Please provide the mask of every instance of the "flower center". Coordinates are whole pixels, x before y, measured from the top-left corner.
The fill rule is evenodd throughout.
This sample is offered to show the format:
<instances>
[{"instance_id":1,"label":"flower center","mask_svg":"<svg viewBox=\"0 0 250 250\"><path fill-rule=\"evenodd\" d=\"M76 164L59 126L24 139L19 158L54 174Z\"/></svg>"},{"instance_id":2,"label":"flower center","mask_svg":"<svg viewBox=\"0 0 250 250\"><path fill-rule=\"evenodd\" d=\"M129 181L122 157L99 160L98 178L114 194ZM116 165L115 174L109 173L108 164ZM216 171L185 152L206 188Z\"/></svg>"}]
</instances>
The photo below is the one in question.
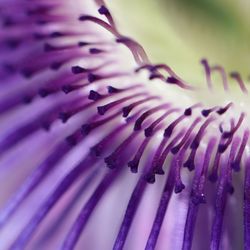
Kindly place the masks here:
<instances>
[{"instance_id":1,"label":"flower center","mask_svg":"<svg viewBox=\"0 0 250 250\"><path fill-rule=\"evenodd\" d=\"M162 1L142 0L136 1L131 0L125 1L118 0L109 2L109 6L114 14L116 13L115 18L119 26L125 35L129 35L142 44L150 58L155 62L163 62L169 64L186 79L198 85L202 84L204 78L203 73L198 63L202 57L206 57L213 63L218 63L224 66L227 72L239 71L244 79L247 79L249 75L249 70L248 66L250 62L248 55L250 54L249 41L250 41L249 22L248 16L244 10L247 7L241 3L230 2L226 1L209 1L205 0L199 1L194 0L190 1L183 0L173 1Z\"/></svg>"},{"instance_id":2,"label":"flower center","mask_svg":"<svg viewBox=\"0 0 250 250\"><path fill-rule=\"evenodd\" d=\"M133 37L142 44L150 58L155 62L163 62L168 64L181 78L186 80L190 85L195 86L195 91L185 91L179 88L165 88L165 83L161 81L153 82L149 88L164 99L176 104L179 108L186 108L201 102L203 109L214 111L218 107L225 107L231 103L233 104L226 114L230 117L235 112L239 113L242 112L248 113L249 99L247 95L248 92L247 69L244 65L249 65L249 58L245 55L249 54L249 49L245 42L250 40L249 32L245 26L247 15L242 15L242 5L231 2L227 5L213 1L188 1L182 0L174 1L157 1L147 0L142 2L129 0L125 2L119 1L112 1L108 4L114 14L116 12L115 18L124 34ZM197 63L205 55L209 60L201 60L201 64ZM219 62L221 65L210 63L211 62ZM233 72L240 69L239 73ZM176 103L174 100L181 99Z\"/></svg>"}]
</instances>

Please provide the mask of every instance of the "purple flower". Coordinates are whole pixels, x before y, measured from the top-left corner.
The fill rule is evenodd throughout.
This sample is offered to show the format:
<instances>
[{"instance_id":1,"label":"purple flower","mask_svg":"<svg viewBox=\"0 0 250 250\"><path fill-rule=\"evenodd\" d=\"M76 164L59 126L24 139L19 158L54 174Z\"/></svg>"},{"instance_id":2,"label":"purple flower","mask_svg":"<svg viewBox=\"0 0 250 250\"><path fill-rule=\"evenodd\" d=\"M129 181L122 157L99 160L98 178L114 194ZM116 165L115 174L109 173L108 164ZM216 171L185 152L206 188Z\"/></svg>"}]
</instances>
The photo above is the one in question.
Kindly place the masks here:
<instances>
[{"instance_id":1,"label":"purple flower","mask_svg":"<svg viewBox=\"0 0 250 250\"><path fill-rule=\"evenodd\" d=\"M0 34L0 122L0 181L1 185L0 212L0 249L84 249L88 250L111 249L170 249L250 249L250 197L248 91L245 81L238 72L228 73L221 65L211 65L207 59L201 60L207 86L194 86L167 64L153 64L140 44L132 38L123 35L103 0L67 1L31 0L2 0L0 4L1 29ZM219 92L212 78L217 73L221 77L224 90ZM229 78L233 80L238 88L233 95L230 91Z\"/></svg>"}]
</instances>

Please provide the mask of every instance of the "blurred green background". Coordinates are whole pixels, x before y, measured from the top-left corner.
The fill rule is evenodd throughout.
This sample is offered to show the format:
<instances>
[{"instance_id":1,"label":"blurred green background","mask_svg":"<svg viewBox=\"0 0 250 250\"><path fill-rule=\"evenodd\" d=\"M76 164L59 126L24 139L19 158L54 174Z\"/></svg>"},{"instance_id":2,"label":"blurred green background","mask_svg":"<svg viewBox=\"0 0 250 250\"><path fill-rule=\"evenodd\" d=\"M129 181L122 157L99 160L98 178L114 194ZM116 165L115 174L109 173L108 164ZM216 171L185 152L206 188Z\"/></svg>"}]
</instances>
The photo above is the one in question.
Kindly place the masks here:
<instances>
[{"instance_id":1,"label":"blurred green background","mask_svg":"<svg viewBox=\"0 0 250 250\"><path fill-rule=\"evenodd\" d=\"M173 67L181 76L194 83L199 84L204 79L203 69L199 63L200 59L204 57L208 58L210 63L222 64L228 71L238 70L246 81L250 73L250 1L246 0L150 0L109 0L107 3L114 15L119 27L123 34L131 36L141 43L154 63L166 63Z\"/></svg>"}]
</instances>

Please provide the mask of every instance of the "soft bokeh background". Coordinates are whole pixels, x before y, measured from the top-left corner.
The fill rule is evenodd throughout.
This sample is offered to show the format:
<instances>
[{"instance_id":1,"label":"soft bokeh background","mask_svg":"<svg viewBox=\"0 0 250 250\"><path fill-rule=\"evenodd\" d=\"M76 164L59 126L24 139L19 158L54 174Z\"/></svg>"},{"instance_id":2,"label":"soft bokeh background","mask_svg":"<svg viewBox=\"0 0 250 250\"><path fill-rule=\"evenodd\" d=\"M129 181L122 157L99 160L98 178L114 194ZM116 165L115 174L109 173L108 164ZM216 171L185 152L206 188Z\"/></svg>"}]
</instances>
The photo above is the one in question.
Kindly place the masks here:
<instances>
[{"instance_id":1,"label":"soft bokeh background","mask_svg":"<svg viewBox=\"0 0 250 250\"><path fill-rule=\"evenodd\" d=\"M174 0L125 0L109 0L108 4L114 14L115 18L124 34L134 37L143 45L153 62L157 63L164 62L170 65L179 73L188 80L200 85L204 78L202 66L199 63L200 59L204 57L208 58L210 63L217 63L223 65L227 71L231 71L235 70L240 72L244 80L248 83L250 72L250 17L249 13L250 5L250 1L244 0Z\"/></svg>"}]
</instances>

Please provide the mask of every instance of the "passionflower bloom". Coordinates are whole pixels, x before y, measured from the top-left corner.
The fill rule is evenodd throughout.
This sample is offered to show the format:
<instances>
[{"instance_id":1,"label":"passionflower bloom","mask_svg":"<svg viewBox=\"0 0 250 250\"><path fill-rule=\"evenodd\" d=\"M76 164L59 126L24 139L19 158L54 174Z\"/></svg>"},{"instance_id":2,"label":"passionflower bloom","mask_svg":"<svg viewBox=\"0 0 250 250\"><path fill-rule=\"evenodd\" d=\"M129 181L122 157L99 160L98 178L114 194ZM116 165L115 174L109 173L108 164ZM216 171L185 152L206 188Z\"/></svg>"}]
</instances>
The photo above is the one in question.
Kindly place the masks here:
<instances>
[{"instance_id":1,"label":"passionflower bloom","mask_svg":"<svg viewBox=\"0 0 250 250\"><path fill-rule=\"evenodd\" d=\"M135 1L121 1L108 5L102 0L67 1L59 0L0 0L1 29L0 34L0 122L0 191L0 249L65 249L84 249L88 250L127 249L132 250L147 249L182 250L195 249L250 249L250 205L249 100L246 74L249 48L247 23L243 1L238 13L233 1L229 1L227 8L223 9L223 3L214 1L165 1L165 7L170 10L163 25L159 20L160 13L153 14L155 1ZM198 57L202 58L199 67L191 64ZM161 39L155 35L158 29L166 46L162 48ZM235 65L242 69L243 74L232 70ZM224 66L212 62L220 57ZM129 32L143 42L138 42ZM143 41L149 53L145 52Z\"/></svg>"}]
</instances>

